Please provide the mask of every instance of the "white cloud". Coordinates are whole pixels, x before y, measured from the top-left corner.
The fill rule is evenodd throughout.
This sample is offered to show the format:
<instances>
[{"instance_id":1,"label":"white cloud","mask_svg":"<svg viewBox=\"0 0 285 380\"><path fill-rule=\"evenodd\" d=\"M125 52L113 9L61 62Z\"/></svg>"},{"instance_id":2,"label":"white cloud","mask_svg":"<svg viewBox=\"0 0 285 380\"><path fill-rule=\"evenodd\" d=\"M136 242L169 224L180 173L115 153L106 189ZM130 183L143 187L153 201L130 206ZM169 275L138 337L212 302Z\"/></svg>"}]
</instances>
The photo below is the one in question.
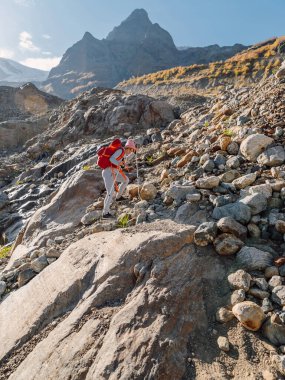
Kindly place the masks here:
<instances>
[{"instance_id":1,"label":"white cloud","mask_svg":"<svg viewBox=\"0 0 285 380\"><path fill-rule=\"evenodd\" d=\"M51 36L47 34L43 34L42 37L45 39L51 39Z\"/></svg>"},{"instance_id":2,"label":"white cloud","mask_svg":"<svg viewBox=\"0 0 285 380\"><path fill-rule=\"evenodd\" d=\"M14 51L10 50L11 49L0 48L0 57L4 58L8 58L9 59L13 58L15 54Z\"/></svg>"},{"instance_id":3,"label":"white cloud","mask_svg":"<svg viewBox=\"0 0 285 380\"><path fill-rule=\"evenodd\" d=\"M49 58L28 58L20 62L22 64L30 67L39 69L43 70L48 71L52 68L58 65L62 57L51 57Z\"/></svg>"},{"instance_id":4,"label":"white cloud","mask_svg":"<svg viewBox=\"0 0 285 380\"><path fill-rule=\"evenodd\" d=\"M34 44L32 40L32 35L29 33L25 31L24 31L19 34L19 45L22 50L34 51L40 51L40 49L36 46Z\"/></svg>"},{"instance_id":5,"label":"white cloud","mask_svg":"<svg viewBox=\"0 0 285 380\"><path fill-rule=\"evenodd\" d=\"M48 51L42 51L42 54L45 55L51 55L52 53Z\"/></svg>"}]
</instances>

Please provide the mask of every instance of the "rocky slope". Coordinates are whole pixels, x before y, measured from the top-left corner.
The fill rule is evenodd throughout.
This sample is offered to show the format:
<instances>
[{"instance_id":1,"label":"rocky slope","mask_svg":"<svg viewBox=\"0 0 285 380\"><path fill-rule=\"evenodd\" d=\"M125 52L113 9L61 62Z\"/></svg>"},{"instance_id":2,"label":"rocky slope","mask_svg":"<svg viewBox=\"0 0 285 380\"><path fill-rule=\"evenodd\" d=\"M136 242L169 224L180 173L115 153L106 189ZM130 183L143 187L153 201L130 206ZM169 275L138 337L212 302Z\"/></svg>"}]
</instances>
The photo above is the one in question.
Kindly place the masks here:
<instances>
[{"instance_id":1,"label":"rocky slope","mask_svg":"<svg viewBox=\"0 0 285 380\"><path fill-rule=\"evenodd\" d=\"M285 185L284 116L285 72L282 68L277 74L250 88L228 89L218 98L212 98L180 114L166 103L142 96L131 96L119 91L101 90L86 92L54 113L53 121L45 135L50 151L37 139L21 157L7 156L6 162L25 162L26 170L12 183L4 182L0 197L2 230L14 244L8 256L3 259L0 282L1 297L0 310L0 379L23 379L95 379L280 379L285 375L284 358L285 347L284 284L285 270L284 245L285 223L284 193ZM139 179L137 183L135 161L129 175L132 182L128 187L128 200L113 203L114 221L101 221L103 186L100 170L96 166L96 145L106 140L106 135L95 127L89 134L87 116L93 110L97 124L111 137L115 133L122 138L132 135L140 146L138 155ZM25 228L16 236L4 221L14 217L17 210ZM26 313L19 313L24 304ZM111 128L109 121L117 119Z\"/></svg>"},{"instance_id":2,"label":"rocky slope","mask_svg":"<svg viewBox=\"0 0 285 380\"><path fill-rule=\"evenodd\" d=\"M236 54L224 62L217 58L217 61L209 64L197 64L190 66L181 66L167 70L130 79L118 84L117 88L136 94L137 93L146 94L150 96L163 97L176 97L213 94L215 95L226 86L232 86L239 87L251 85L267 78L279 70L284 52L284 37L271 39L255 45Z\"/></svg>"},{"instance_id":3,"label":"rocky slope","mask_svg":"<svg viewBox=\"0 0 285 380\"><path fill-rule=\"evenodd\" d=\"M31 83L28 83L18 88L15 88L7 86L0 86L0 147L1 151L7 149L22 147L26 141L45 130L48 124L48 113L53 109L58 107L62 102L62 100L54 96L45 93L39 90Z\"/></svg>"},{"instance_id":4,"label":"rocky slope","mask_svg":"<svg viewBox=\"0 0 285 380\"><path fill-rule=\"evenodd\" d=\"M220 47L216 45L203 48L189 48L182 51L177 49L169 33L163 29L157 24L150 21L145 10L137 9L124 21L109 34L106 39L98 40L87 31L82 39L67 50L58 66L52 69L47 80L43 86L44 90L64 98L71 98L83 91L95 87L113 87L120 82L133 76L137 76L181 65L187 65L195 63L207 63L213 61L226 59L243 50L245 46L238 44L231 47Z\"/></svg>"}]
</instances>

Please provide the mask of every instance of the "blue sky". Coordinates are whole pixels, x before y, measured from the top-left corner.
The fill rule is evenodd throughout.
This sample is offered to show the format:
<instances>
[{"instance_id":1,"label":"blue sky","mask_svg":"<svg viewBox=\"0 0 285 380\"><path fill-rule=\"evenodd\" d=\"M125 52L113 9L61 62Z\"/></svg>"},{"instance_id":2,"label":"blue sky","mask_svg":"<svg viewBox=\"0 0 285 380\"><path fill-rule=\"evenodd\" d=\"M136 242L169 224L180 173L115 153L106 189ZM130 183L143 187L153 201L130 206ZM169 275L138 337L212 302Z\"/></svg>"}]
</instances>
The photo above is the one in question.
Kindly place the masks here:
<instances>
[{"instance_id":1,"label":"blue sky","mask_svg":"<svg viewBox=\"0 0 285 380\"><path fill-rule=\"evenodd\" d=\"M285 35L285 0L0 0L0 56L13 59L33 67L48 69L57 64L67 48L82 38L85 31L90 31L96 38L103 39L116 26L120 24L135 8L143 8L148 12L150 20L158 23L171 34L177 46L204 46L213 44L226 45L231 45L235 43L251 44L275 36Z\"/></svg>"}]
</instances>

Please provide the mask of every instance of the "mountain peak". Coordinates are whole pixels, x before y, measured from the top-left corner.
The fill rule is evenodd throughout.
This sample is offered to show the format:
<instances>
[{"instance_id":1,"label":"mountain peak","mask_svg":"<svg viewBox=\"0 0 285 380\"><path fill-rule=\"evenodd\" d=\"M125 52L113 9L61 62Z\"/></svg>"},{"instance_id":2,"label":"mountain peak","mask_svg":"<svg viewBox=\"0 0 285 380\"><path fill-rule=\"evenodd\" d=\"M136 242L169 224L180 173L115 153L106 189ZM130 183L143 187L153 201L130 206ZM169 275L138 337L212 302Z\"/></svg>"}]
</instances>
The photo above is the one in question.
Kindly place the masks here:
<instances>
[{"instance_id":1,"label":"mountain peak","mask_svg":"<svg viewBox=\"0 0 285 380\"><path fill-rule=\"evenodd\" d=\"M147 12L143 9L135 9L120 25L114 28L112 32L109 33L106 39L111 41L132 42L139 42L143 40L148 30L152 25L151 21L149 19Z\"/></svg>"},{"instance_id":2,"label":"mountain peak","mask_svg":"<svg viewBox=\"0 0 285 380\"><path fill-rule=\"evenodd\" d=\"M87 33L86 31L82 39L85 40L94 40L95 38L91 33L87 31Z\"/></svg>"}]
</instances>

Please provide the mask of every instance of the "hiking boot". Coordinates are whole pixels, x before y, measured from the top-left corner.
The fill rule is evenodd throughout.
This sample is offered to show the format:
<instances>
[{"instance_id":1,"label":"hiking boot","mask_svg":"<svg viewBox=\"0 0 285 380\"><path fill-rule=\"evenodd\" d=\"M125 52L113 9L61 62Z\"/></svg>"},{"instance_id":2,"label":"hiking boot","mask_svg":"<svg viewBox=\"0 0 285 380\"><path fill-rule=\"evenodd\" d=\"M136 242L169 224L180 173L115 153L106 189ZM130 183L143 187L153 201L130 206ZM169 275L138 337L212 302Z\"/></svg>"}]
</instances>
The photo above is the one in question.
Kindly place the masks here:
<instances>
[{"instance_id":1,"label":"hiking boot","mask_svg":"<svg viewBox=\"0 0 285 380\"><path fill-rule=\"evenodd\" d=\"M107 214L103 214L102 217L102 219L109 219L114 218L112 214L108 213Z\"/></svg>"},{"instance_id":2,"label":"hiking boot","mask_svg":"<svg viewBox=\"0 0 285 380\"><path fill-rule=\"evenodd\" d=\"M126 201L129 199L127 198L122 196L117 198L116 197L116 201Z\"/></svg>"}]
</instances>

